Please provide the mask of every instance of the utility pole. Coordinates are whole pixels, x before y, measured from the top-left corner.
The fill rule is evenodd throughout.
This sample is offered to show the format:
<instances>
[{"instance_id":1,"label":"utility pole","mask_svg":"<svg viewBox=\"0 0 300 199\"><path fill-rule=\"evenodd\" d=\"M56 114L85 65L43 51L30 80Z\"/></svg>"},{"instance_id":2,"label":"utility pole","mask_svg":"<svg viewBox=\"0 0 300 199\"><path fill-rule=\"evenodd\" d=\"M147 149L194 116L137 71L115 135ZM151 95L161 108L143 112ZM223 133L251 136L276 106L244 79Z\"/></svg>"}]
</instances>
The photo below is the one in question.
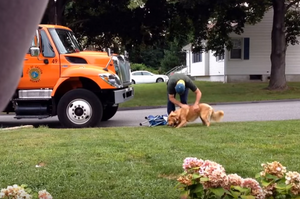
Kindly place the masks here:
<instances>
[{"instance_id":1,"label":"utility pole","mask_svg":"<svg viewBox=\"0 0 300 199\"><path fill-rule=\"evenodd\" d=\"M57 0L54 0L55 4L55 25L57 25Z\"/></svg>"}]
</instances>

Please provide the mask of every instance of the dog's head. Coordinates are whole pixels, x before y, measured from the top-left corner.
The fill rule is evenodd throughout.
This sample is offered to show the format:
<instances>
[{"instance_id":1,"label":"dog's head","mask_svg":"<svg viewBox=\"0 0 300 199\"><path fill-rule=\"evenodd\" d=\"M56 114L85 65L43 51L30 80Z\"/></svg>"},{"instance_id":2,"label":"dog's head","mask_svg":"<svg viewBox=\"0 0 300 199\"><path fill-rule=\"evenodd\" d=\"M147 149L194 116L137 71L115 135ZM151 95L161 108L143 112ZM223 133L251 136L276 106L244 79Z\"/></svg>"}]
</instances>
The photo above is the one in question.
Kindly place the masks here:
<instances>
[{"instance_id":1,"label":"dog's head","mask_svg":"<svg viewBox=\"0 0 300 199\"><path fill-rule=\"evenodd\" d=\"M176 127L179 123L179 115L181 115L176 112L172 111L169 115L168 117L168 121L167 125L172 127Z\"/></svg>"}]
</instances>

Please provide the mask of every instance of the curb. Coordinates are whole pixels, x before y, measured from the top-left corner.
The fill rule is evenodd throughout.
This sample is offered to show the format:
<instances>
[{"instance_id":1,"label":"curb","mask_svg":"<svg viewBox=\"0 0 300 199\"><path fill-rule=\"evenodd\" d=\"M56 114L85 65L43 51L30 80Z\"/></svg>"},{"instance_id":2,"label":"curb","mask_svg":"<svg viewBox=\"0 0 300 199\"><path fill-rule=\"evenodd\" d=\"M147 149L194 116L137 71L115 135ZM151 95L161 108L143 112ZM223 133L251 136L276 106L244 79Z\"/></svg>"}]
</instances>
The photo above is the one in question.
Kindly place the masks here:
<instances>
[{"instance_id":1,"label":"curb","mask_svg":"<svg viewBox=\"0 0 300 199\"><path fill-rule=\"evenodd\" d=\"M234 102L215 102L209 103L207 104L214 105L222 105L239 104L243 104L260 103L270 103L274 102L277 103L282 102L286 102L299 101L300 103L300 99L285 99L283 100L268 100L256 101L252 101ZM153 109L160 108L167 108L167 106L166 105L162 105L160 106L149 106L131 107L120 107L118 111L135 110Z\"/></svg>"}]
</instances>

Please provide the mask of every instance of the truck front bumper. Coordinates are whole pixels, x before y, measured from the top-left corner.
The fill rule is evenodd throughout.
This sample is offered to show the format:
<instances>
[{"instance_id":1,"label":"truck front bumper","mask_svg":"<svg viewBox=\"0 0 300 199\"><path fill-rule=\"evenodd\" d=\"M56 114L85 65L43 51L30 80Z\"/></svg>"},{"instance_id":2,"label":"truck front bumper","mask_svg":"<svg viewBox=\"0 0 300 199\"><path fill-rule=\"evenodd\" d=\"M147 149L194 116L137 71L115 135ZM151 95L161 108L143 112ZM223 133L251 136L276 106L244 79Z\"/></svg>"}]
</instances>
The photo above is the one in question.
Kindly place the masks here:
<instances>
[{"instance_id":1,"label":"truck front bumper","mask_svg":"<svg viewBox=\"0 0 300 199\"><path fill-rule=\"evenodd\" d=\"M134 90L133 87L129 87L127 88L122 89L118 90L115 90L114 92L114 96L115 104L117 104L125 102L133 98L134 94Z\"/></svg>"}]
</instances>

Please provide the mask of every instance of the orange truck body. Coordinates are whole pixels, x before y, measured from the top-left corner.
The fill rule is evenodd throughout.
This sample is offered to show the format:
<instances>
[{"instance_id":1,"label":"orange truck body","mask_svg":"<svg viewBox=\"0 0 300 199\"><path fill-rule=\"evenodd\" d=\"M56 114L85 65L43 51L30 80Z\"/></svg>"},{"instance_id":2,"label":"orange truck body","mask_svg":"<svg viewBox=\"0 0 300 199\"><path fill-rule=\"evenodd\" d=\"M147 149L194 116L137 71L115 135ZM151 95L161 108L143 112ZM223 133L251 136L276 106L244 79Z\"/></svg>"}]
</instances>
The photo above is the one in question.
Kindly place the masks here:
<instances>
[{"instance_id":1,"label":"orange truck body","mask_svg":"<svg viewBox=\"0 0 300 199\"><path fill-rule=\"evenodd\" d=\"M19 83L15 93L4 112L14 112L17 119L39 118L40 119L55 116L57 116L62 125L69 128L95 127L99 122L107 120L114 116L118 109L119 104L124 102L133 98L134 94L134 90L131 86L130 73L130 65L127 57L123 55L111 54L109 52L91 51L86 51L81 48L71 29L63 26L55 25L48 25L40 24L27 54L25 55L23 69Z\"/></svg>"}]
</instances>

